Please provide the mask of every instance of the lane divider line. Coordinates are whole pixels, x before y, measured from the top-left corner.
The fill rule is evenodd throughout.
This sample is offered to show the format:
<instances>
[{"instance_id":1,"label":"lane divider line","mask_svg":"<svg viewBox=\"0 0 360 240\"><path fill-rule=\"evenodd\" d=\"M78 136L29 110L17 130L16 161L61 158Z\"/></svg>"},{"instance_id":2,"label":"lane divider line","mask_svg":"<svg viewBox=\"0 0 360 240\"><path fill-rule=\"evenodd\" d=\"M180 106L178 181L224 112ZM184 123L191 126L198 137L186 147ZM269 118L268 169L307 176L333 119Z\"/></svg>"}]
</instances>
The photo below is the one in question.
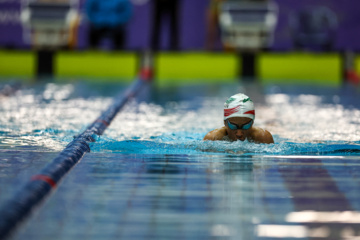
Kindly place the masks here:
<instances>
[{"instance_id":1,"label":"lane divider line","mask_svg":"<svg viewBox=\"0 0 360 240\"><path fill-rule=\"evenodd\" d=\"M142 89L151 84L151 78L152 74L143 74L141 70L139 75L128 88L125 93L115 97L113 103L82 133L76 136L56 158L37 174L32 177L31 179L15 196L0 207L0 239L3 240L11 235L16 229L31 213L36 207L40 205L60 181L82 158L90 149L89 143L97 141L94 135L102 135L105 130L117 114L127 102L139 93ZM150 55L145 55L143 62L148 63L152 62ZM150 65L143 64L142 68L149 68Z\"/></svg>"}]
</instances>

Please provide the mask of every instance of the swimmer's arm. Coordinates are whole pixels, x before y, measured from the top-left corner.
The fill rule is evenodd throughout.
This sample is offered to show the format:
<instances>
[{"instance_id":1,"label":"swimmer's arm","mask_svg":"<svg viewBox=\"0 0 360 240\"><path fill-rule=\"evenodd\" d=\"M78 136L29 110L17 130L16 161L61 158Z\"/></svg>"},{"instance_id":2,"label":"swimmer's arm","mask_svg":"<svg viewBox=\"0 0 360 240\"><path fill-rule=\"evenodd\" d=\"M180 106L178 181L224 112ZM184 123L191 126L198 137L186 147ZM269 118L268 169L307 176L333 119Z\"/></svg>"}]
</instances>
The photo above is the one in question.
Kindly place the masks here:
<instances>
[{"instance_id":1,"label":"swimmer's arm","mask_svg":"<svg viewBox=\"0 0 360 240\"><path fill-rule=\"evenodd\" d=\"M217 129L213 130L206 134L204 138L202 139L205 140L209 140L214 141L219 140L223 140L223 137L227 135L227 132L225 127L224 127Z\"/></svg>"},{"instance_id":2,"label":"swimmer's arm","mask_svg":"<svg viewBox=\"0 0 360 240\"><path fill-rule=\"evenodd\" d=\"M253 138L255 143L263 143L270 144L274 143L273 137L271 133L269 131L259 128L258 129L258 130Z\"/></svg>"}]
</instances>

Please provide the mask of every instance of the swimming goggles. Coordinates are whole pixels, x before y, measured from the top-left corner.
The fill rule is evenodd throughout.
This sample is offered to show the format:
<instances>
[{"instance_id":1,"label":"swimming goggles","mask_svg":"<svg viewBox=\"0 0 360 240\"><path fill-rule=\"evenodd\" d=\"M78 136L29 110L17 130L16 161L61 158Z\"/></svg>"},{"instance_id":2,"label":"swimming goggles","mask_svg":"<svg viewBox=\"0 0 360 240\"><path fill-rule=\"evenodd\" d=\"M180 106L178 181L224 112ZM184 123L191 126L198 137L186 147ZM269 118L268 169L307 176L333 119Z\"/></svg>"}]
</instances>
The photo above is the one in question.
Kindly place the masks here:
<instances>
[{"instance_id":1,"label":"swimming goggles","mask_svg":"<svg viewBox=\"0 0 360 240\"><path fill-rule=\"evenodd\" d=\"M249 123L242 125L240 128L238 125L230 123L230 121L228 120L226 120L228 127L232 130L236 130L240 129L242 130L246 130L250 129L253 123L253 121L252 119Z\"/></svg>"}]
</instances>

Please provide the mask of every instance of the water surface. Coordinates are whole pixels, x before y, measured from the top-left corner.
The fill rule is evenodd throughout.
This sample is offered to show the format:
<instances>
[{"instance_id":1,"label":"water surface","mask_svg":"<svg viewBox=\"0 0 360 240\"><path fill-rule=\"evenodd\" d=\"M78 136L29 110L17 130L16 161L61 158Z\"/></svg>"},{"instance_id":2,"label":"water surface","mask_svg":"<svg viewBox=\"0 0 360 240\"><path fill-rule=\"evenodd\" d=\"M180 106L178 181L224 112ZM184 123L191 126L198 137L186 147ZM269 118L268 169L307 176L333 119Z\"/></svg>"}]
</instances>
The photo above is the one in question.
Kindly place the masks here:
<instances>
[{"instance_id":1,"label":"water surface","mask_svg":"<svg viewBox=\"0 0 360 240\"><path fill-rule=\"evenodd\" d=\"M176 87L161 89L143 94L141 98L132 100L114 120L104 134L91 144L91 150L65 178L56 191L26 224L14 235L14 239L219 239L348 239L360 236L359 172L360 160L360 97L356 89L347 87L337 88L318 88L269 86L265 87L236 85ZM59 84L50 83L22 89L12 96L0 100L0 205L9 199L31 176L35 174L49 162L79 133L100 115L111 103L112 99L124 86L102 86L83 84ZM209 131L223 125L222 112L224 100L239 91L245 92L253 98L256 109L255 125L269 130L274 136L275 144L256 144L245 142L220 142L202 141L203 136Z\"/></svg>"}]
</instances>

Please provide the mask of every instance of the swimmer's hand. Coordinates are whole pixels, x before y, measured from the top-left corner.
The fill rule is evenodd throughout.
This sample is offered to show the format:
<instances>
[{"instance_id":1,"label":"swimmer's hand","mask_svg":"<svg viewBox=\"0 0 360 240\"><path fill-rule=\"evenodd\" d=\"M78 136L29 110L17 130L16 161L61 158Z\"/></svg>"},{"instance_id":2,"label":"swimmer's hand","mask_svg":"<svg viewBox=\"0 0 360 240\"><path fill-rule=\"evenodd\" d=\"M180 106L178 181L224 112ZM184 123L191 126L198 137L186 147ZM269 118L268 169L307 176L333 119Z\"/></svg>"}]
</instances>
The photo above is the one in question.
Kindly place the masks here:
<instances>
[{"instance_id":1,"label":"swimmer's hand","mask_svg":"<svg viewBox=\"0 0 360 240\"><path fill-rule=\"evenodd\" d=\"M227 134L227 132L225 127L225 126L218 129L213 130L206 134L204 138L202 139L205 140L209 140L214 141L219 140L223 140L223 139Z\"/></svg>"}]
</instances>

